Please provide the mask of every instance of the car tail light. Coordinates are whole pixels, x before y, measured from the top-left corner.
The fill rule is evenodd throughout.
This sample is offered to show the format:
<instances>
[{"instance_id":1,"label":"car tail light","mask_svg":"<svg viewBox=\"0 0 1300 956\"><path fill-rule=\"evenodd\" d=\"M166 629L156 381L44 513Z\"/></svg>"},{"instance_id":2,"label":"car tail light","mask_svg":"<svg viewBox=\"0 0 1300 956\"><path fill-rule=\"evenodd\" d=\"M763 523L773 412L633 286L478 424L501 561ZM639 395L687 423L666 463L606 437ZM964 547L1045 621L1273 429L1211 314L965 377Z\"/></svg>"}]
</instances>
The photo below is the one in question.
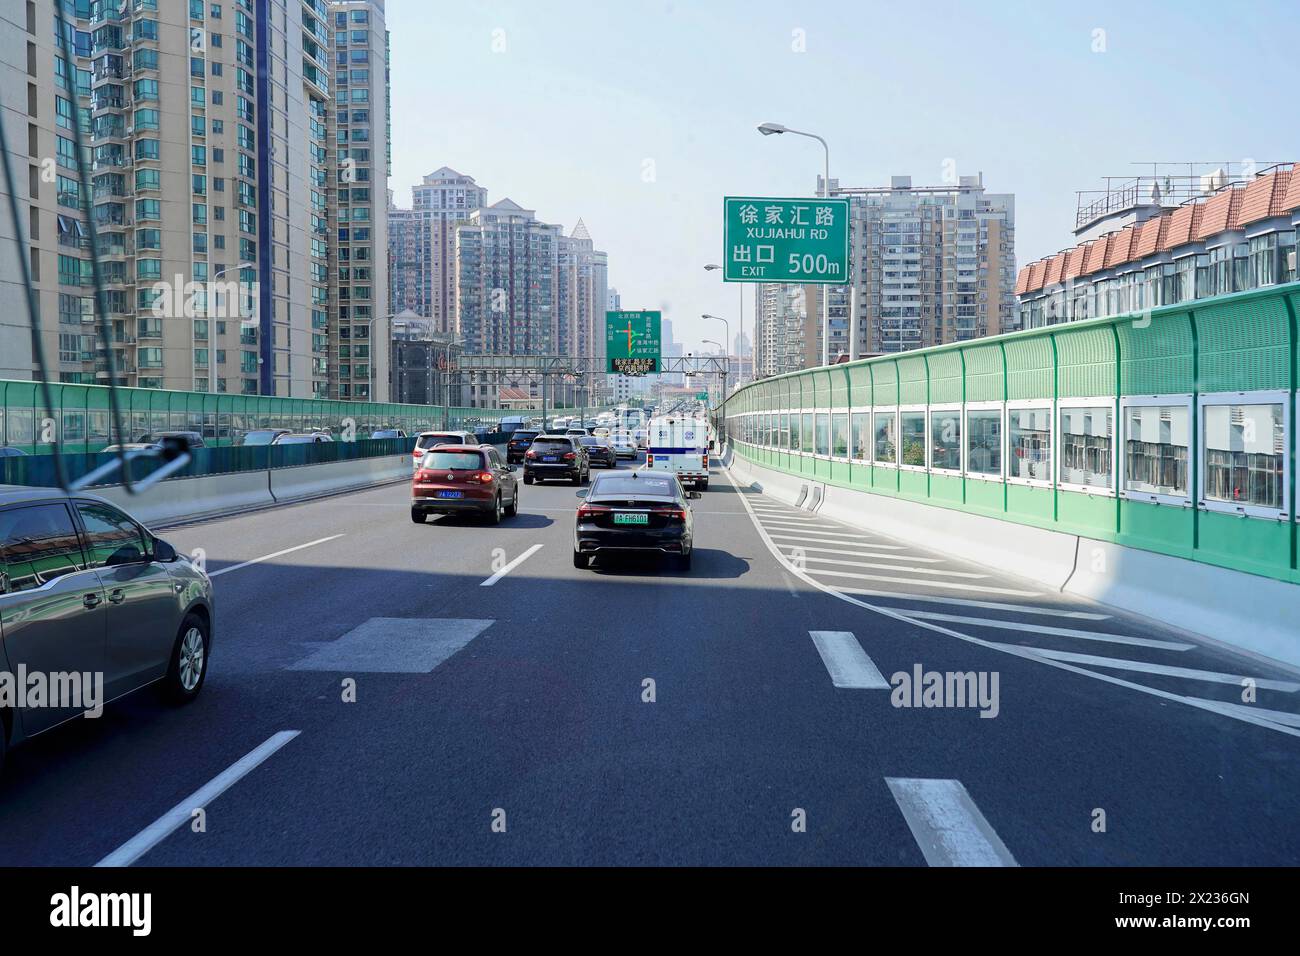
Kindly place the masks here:
<instances>
[{"instance_id":1,"label":"car tail light","mask_svg":"<svg viewBox=\"0 0 1300 956\"><path fill-rule=\"evenodd\" d=\"M578 508L577 517L580 519L589 518L599 513L607 513L612 510L607 506L599 505L584 504Z\"/></svg>"},{"instance_id":2,"label":"car tail light","mask_svg":"<svg viewBox=\"0 0 1300 956\"><path fill-rule=\"evenodd\" d=\"M577 457L575 452L570 452L563 455L563 459L567 461L568 460L573 460Z\"/></svg>"},{"instance_id":3,"label":"car tail light","mask_svg":"<svg viewBox=\"0 0 1300 956\"><path fill-rule=\"evenodd\" d=\"M422 469L416 472L415 479L418 482L425 482L431 480L431 473Z\"/></svg>"},{"instance_id":4,"label":"car tail light","mask_svg":"<svg viewBox=\"0 0 1300 956\"><path fill-rule=\"evenodd\" d=\"M526 453L526 457L535 459L537 453L533 450L528 450Z\"/></svg>"},{"instance_id":5,"label":"car tail light","mask_svg":"<svg viewBox=\"0 0 1300 956\"><path fill-rule=\"evenodd\" d=\"M483 471L474 476L473 477L480 482L485 484L493 482L494 477L493 473L489 471Z\"/></svg>"},{"instance_id":6,"label":"car tail light","mask_svg":"<svg viewBox=\"0 0 1300 956\"><path fill-rule=\"evenodd\" d=\"M653 464L654 458L654 454L647 454L646 459L646 464L649 465Z\"/></svg>"}]
</instances>

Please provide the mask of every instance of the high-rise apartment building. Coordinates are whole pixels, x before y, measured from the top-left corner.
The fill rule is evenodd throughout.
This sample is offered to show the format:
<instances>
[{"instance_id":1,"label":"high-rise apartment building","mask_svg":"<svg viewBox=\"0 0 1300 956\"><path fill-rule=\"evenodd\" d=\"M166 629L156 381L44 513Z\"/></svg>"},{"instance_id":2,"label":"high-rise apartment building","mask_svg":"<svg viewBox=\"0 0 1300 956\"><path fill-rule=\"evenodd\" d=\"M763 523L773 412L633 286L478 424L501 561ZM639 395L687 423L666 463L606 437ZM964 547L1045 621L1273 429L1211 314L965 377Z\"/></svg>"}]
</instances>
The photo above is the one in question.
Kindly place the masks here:
<instances>
[{"instance_id":1,"label":"high-rise apartment building","mask_svg":"<svg viewBox=\"0 0 1300 956\"><path fill-rule=\"evenodd\" d=\"M44 331L42 342L54 380L94 382L94 342L88 296L81 290L80 244L87 232L78 207L79 194L71 164L75 152L70 139L70 126L79 114L88 141L89 111L75 112L71 95L55 85L56 40L51 3L6 3L0 6L0 117L20 208L22 235L14 236L5 185L0 180L0 250L21 249L20 241L31 238L26 260L35 281ZM18 258L10 250L0 255L0 378L32 379L34 364L32 328L27 317L27 295ZM77 279L63 302L55 266L64 250L71 256L68 279ZM75 74L71 85L83 86L89 96L89 66ZM81 49L88 54L89 38L82 35Z\"/></svg>"},{"instance_id":2,"label":"high-rise apartment building","mask_svg":"<svg viewBox=\"0 0 1300 956\"><path fill-rule=\"evenodd\" d=\"M560 236L557 247L556 315L553 345L555 354L599 360L605 356L605 314L608 295L608 266L606 253L597 250L581 218L569 236ZM574 382L569 390L566 383L558 390L561 400L580 406L595 404L606 391L603 368Z\"/></svg>"},{"instance_id":3,"label":"high-rise apartment building","mask_svg":"<svg viewBox=\"0 0 1300 956\"><path fill-rule=\"evenodd\" d=\"M759 338L756 351L757 373L760 378L813 366L820 361L819 353L814 356L809 349L809 332L816 343L815 327L808 324L807 296L805 286L766 283L755 285Z\"/></svg>"},{"instance_id":4,"label":"high-rise apartment building","mask_svg":"<svg viewBox=\"0 0 1300 956\"><path fill-rule=\"evenodd\" d=\"M856 317L849 319L853 297L848 286L758 286L756 305L759 328L756 359L761 376L822 364L822 296L826 296L831 356L891 353L996 334L1018 328L1014 292L1014 196L986 193L981 176L962 176L955 185L914 187L909 176L894 176L889 187L848 188L831 179L830 195L850 199L851 267L856 295ZM856 348L850 348L850 326L856 336Z\"/></svg>"},{"instance_id":5,"label":"high-rise apartment building","mask_svg":"<svg viewBox=\"0 0 1300 956\"><path fill-rule=\"evenodd\" d=\"M561 227L541 222L535 214L507 198L472 212L466 221L457 226L455 244L455 305L459 336L467 353L549 354L555 349L556 279Z\"/></svg>"},{"instance_id":6,"label":"high-rise apartment building","mask_svg":"<svg viewBox=\"0 0 1300 956\"><path fill-rule=\"evenodd\" d=\"M336 159L330 142L332 22L325 0L171 0L165 3L64 0L70 56L58 49L55 0L10 0L0 11L0 101L11 153L22 184L20 214L29 238L52 375L62 381L108 383L110 348L119 385L313 398L328 395L331 310L331 191ZM0 263L0 294L5 298L3 374L31 378L34 362L18 324L27 325L13 265ZM111 334L104 342L94 318L90 239L93 220ZM81 213L74 126L79 122L85 148L92 221Z\"/></svg>"},{"instance_id":7,"label":"high-rise apartment building","mask_svg":"<svg viewBox=\"0 0 1300 956\"><path fill-rule=\"evenodd\" d=\"M831 195L851 199L851 265L856 287L856 316L850 321L849 287L810 286L805 289L805 303L813 327L805 337L821 356L821 295L826 294L830 321L830 355L850 354L849 328L855 329L858 355L896 352L995 334L1017 328L1014 294L1014 196L986 193L981 176L962 176L956 185L914 187L909 176L894 176L889 187L846 188L831 180Z\"/></svg>"},{"instance_id":8,"label":"high-rise apartment building","mask_svg":"<svg viewBox=\"0 0 1300 956\"><path fill-rule=\"evenodd\" d=\"M333 156L332 211L335 217L335 262L330 287L330 397L345 400L389 401L391 315L389 289L388 176L391 162L390 113L389 39L385 24L383 0L334 0L328 5L332 39L334 101L330 121Z\"/></svg>"},{"instance_id":9,"label":"high-rise apartment building","mask_svg":"<svg viewBox=\"0 0 1300 956\"><path fill-rule=\"evenodd\" d=\"M392 279L389 310L395 314L408 310L433 321L436 333L447 335L456 331L455 304L456 273L455 250L457 224L467 220L471 213L487 204L487 189L476 184L473 178L448 167L440 167L412 189L412 208L389 211L390 229L389 250Z\"/></svg>"}]
</instances>

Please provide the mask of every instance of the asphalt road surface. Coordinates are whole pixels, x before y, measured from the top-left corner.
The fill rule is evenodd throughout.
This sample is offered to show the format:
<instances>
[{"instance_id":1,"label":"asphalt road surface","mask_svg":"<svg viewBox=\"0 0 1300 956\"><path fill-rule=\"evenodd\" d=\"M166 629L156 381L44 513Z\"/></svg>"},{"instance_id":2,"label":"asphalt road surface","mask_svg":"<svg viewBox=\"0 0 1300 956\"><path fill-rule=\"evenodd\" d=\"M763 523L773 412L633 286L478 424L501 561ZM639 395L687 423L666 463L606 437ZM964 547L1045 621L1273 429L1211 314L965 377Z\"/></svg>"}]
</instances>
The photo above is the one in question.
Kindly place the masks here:
<instances>
[{"instance_id":1,"label":"asphalt road surface","mask_svg":"<svg viewBox=\"0 0 1300 956\"><path fill-rule=\"evenodd\" d=\"M570 561L575 489L566 485L522 486L521 514L494 527L450 516L417 526L408 519L408 488L397 485L173 529L163 535L186 553L201 549L216 586L217 624L206 689L192 706L170 710L145 691L11 752L1 788L0 864L282 865L433 864L1282 865L1300 860L1300 679L1137 618L1046 591L1038 585L801 512L733 483L716 467L709 491L696 502L696 553L689 573L641 560L576 570ZM890 686L920 673L920 686L903 694Z\"/></svg>"}]
</instances>

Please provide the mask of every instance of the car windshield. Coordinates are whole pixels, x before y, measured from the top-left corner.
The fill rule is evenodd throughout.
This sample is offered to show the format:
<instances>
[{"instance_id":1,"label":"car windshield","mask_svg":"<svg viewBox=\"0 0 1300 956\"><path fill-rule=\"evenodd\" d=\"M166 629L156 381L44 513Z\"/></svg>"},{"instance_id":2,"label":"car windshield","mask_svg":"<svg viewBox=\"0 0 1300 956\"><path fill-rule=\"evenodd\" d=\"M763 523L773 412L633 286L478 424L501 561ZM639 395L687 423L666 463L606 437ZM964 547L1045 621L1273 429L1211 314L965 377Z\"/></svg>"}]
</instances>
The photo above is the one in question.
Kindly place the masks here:
<instances>
[{"instance_id":1,"label":"car windshield","mask_svg":"<svg viewBox=\"0 0 1300 956\"><path fill-rule=\"evenodd\" d=\"M263 445L270 444L276 436L277 432L273 430L259 430L246 433L242 442L243 445Z\"/></svg>"},{"instance_id":2,"label":"car windshield","mask_svg":"<svg viewBox=\"0 0 1300 956\"><path fill-rule=\"evenodd\" d=\"M428 435L421 436L417 443L417 448L423 449L450 444L463 444L466 438L461 434L443 433Z\"/></svg>"},{"instance_id":3,"label":"car windshield","mask_svg":"<svg viewBox=\"0 0 1300 956\"><path fill-rule=\"evenodd\" d=\"M677 483L670 479L646 477L610 476L598 477L588 497L643 495L669 497L677 497Z\"/></svg>"},{"instance_id":4,"label":"car windshield","mask_svg":"<svg viewBox=\"0 0 1300 956\"><path fill-rule=\"evenodd\" d=\"M537 437L539 433L526 431L517 431L512 434L510 441L515 442L530 442Z\"/></svg>"},{"instance_id":5,"label":"car windshield","mask_svg":"<svg viewBox=\"0 0 1300 956\"><path fill-rule=\"evenodd\" d=\"M432 470L477 470L484 467L482 454L474 452L433 451L425 455L421 463L422 468Z\"/></svg>"},{"instance_id":6,"label":"car windshield","mask_svg":"<svg viewBox=\"0 0 1300 956\"><path fill-rule=\"evenodd\" d=\"M312 435L284 435L276 440L275 444L279 445L309 443L313 443L318 440L316 436Z\"/></svg>"}]
</instances>

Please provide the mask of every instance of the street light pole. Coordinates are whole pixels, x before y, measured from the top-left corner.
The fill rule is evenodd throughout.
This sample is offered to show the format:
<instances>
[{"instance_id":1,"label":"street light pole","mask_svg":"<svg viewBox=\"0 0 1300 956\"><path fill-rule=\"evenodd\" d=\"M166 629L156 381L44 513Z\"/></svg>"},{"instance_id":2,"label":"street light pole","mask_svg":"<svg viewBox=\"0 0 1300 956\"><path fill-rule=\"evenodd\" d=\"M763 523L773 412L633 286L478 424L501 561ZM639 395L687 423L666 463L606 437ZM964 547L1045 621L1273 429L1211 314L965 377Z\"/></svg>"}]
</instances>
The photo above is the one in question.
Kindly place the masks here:
<instances>
[{"instance_id":1,"label":"street light pole","mask_svg":"<svg viewBox=\"0 0 1300 956\"><path fill-rule=\"evenodd\" d=\"M757 130L765 136L789 133L817 140L822 145L824 152L824 172L820 194L822 198L829 198L829 148L825 139L813 133L795 130L776 123L762 123ZM822 365L830 365L830 338L828 302L824 285L818 292L821 308L821 322L823 343ZM851 339L855 337L853 317L850 315L849 334Z\"/></svg>"},{"instance_id":2,"label":"street light pole","mask_svg":"<svg viewBox=\"0 0 1300 956\"><path fill-rule=\"evenodd\" d=\"M217 294L214 289L211 297L205 295L205 317L208 322L208 336L207 341L209 354L208 359L208 389L209 393L215 394L215 351L215 330L210 313L213 302ZM228 266L215 272L212 277L213 283L232 270L242 270L246 268L256 268L257 264L253 262L242 262L232 266ZM242 308L242 293L239 307L241 326L243 321ZM193 331L191 325L191 333L193 338Z\"/></svg>"},{"instance_id":3,"label":"street light pole","mask_svg":"<svg viewBox=\"0 0 1300 956\"><path fill-rule=\"evenodd\" d=\"M751 381L757 381L757 344L759 331L758 326L757 292L755 302L754 338L751 344ZM742 338L744 326L744 282L737 282L740 293L739 310L738 314ZM705 271L714 271L723 269L721 265L711 263L704 266Z\"/></svg>"},{"instance_id":4,"label":"street light pole","mask_svg":"<svg viewBox=\"0 0 1300 956\"><path fill-rule=\"evenodd\" d=\"M722 376L723 384L723 401L727 396L727 382L729 365L728 350L728 346L723 346L722 348L724 363L724 368ZM726 341L730 342L729 322L724 318L707 314L703 314L701 318L718 320L724 323Z\"/></svg>"}]
</instances>

